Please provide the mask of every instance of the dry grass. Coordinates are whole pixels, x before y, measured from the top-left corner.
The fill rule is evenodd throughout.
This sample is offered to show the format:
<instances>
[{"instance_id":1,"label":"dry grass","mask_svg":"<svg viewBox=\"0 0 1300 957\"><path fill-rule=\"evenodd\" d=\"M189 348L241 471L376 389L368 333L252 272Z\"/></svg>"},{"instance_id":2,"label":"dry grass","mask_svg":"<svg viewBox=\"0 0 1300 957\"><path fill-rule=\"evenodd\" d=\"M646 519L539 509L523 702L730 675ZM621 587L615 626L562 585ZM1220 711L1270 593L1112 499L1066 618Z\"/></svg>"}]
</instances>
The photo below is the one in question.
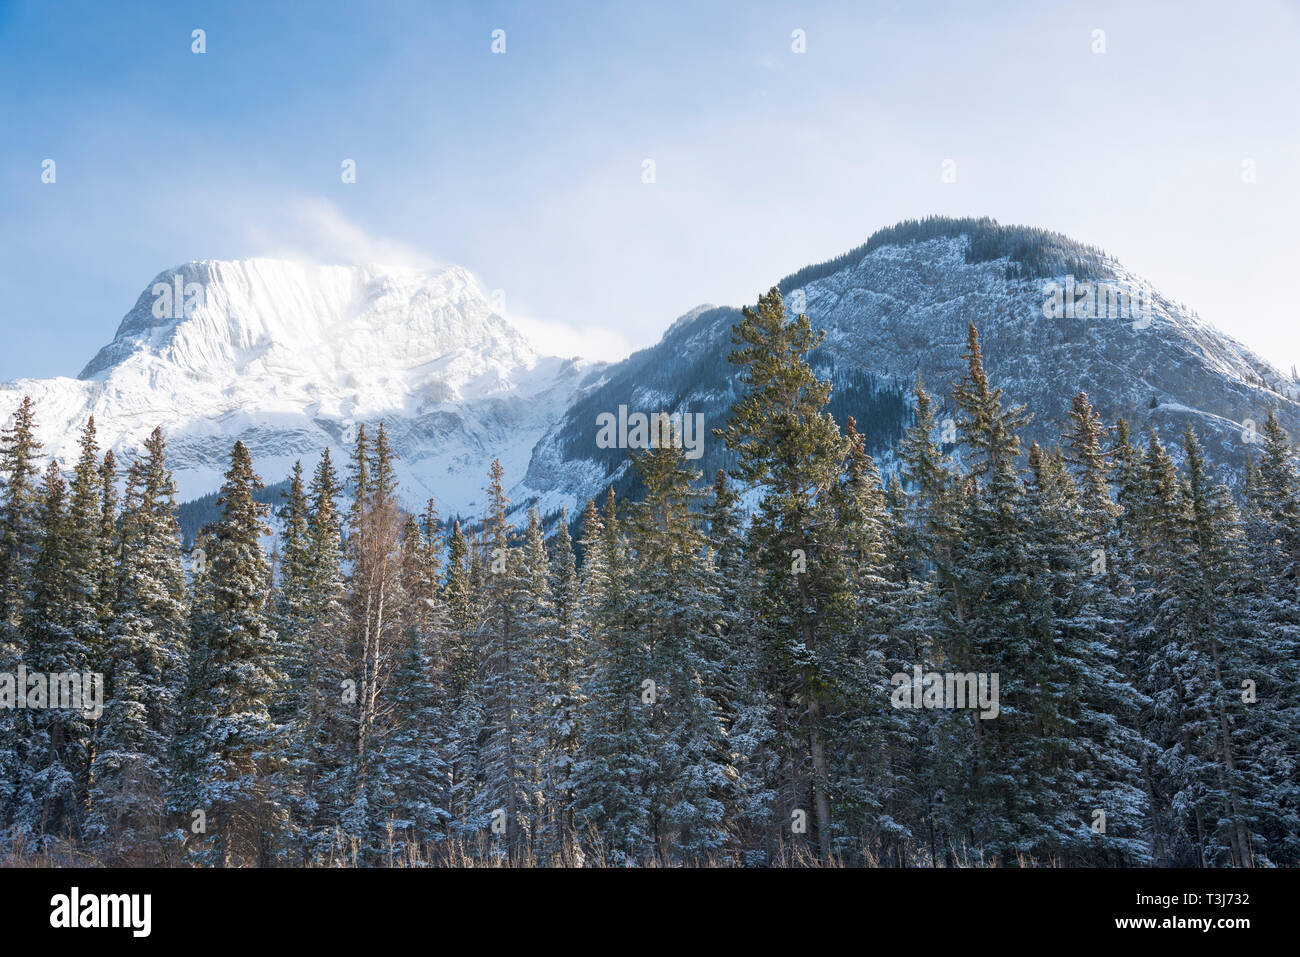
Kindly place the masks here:
<instances>
[{"instance_id":1,"label":"dry grass","mask_svg":"<svg viewBox=\"0 0 1300 957\"><path fill-rule=\"evenodd\" d=\"M652 867L742 868L753 864L741 851L717 852L698 858L685 859L667 851L634 863L621 861L594 830L582 834L580 840L558 850L537 848L525 835L513 849L488 833L457 836L425 845L404 845L390 832L387 847L377 860L364 862L357 842L339 840L324 858L304 866L332 868L378 867L383 868L567 868ZM0 868L184 866L175 856L143 853L138 847L133 853L105 858L63 841L48 842L38 848L24 842L16 831L0 850ZM946 849L945 859L933 862L927 853L915 847L904 857L908 867L990 868L1008 865L976 849L955 845ZM806 843L781 844L773 850L769 868L841 868L851 866L840 854L823 859ZM883 863L866 846L853 856L858 867L877 868L892 866L892 859ZM1010 867L1061 867L1060 861L1037 861L1021 855Z\"/></svg>"}]
</instances>

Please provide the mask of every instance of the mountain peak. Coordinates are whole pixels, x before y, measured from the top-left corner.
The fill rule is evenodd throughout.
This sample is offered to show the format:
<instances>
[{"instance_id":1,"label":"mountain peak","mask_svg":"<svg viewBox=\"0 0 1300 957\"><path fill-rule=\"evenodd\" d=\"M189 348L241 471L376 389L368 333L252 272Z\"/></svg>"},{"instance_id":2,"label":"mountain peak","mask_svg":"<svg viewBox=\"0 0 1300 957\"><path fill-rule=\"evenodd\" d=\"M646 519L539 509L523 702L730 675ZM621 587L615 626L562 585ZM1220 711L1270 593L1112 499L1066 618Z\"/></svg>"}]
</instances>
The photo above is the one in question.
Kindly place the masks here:
<instances>
[{"instance_id":1,"label":"mountain peak","mask_svg":"<svg viewBox=\"0 0 1300 957\"><path fill-rule=\"evenodd\" d=\"M102 445L115 448L125 465L154 426L164 428L182 496L202 494L217 486L232 442L238 438L251 448L267 481L280 481L298 457L309 463L325 448L344 455L358 423L385 420L400 457L403 496L414 506L436 491L448 507L468 507L475 499L491 458L499 456L521 474L532 446L581 386L585 363L542 355L500 314L473 274L459 265L426 269L377 265L321 265L274 259L188 261L153 276L119 324L113 339L90 360L78 379L19 380L0 388L6 403L29 393L38 405L38 427L49 452L65 464L75 458L75 438L88 416L94 414Z\"/></svg>"},{"instance_id":2,"label":"mountain peak","mask_svg":"<svg viewBox=\"0 0 1300 957\"><path fill-rule=\"evenodd\" d=\"M507 365L532 366L538 358L530 343L495 312L473 274L458 265L429 270L371 265L325 266L271 259L192 261L155 275L120 324L114 339L87 364L79 378L101 380L130 363L160 363L202 378L246 373L250 364L265 359L306 374L330 378L339 371L356 371L348 356L360 351L371 366L409 369L459 352L491 353Z\"/></svg>"}]
</instances>

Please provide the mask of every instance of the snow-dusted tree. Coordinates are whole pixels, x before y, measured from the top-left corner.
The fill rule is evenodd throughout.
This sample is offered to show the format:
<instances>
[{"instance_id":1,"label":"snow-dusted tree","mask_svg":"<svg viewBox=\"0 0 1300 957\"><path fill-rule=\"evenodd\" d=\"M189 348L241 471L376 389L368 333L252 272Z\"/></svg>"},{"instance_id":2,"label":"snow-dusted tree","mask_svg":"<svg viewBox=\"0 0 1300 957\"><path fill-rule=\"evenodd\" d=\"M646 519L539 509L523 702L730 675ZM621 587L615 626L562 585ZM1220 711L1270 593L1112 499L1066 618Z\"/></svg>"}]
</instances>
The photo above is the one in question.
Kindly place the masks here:
<instances>
[{"instance_id":1,"label":"snow-dusted tree","mask_svg":"<svg viewBox=\"0 0 1300 957\"><path fill-rule=\"evenodd\" d=\"M297 853L303 858L318 862L328 859L335 845L337 827L342 811L342 801L336 789L327 787L323 782L340 783L350 741L345 727L350 709L342 706L346 681L353 680L348 662L337 653L337 634L343 629L343 544L338 499L342 491L327 447L314 471L309 493L306 564L309 595L303 605L307 617L300 640L303 657L299 688L292 679L286 692L301 711L295 717L285 775L293 775L292 818L295 832L306 832L306 840Z\"/></svg>"},{"instance_id":2,"label":"snow-dusted tree","mask_svg":"<svg viewBox=\"0 0 1300 957\"><path fill-rule=\"evenodd\" d=\"M727 841L726 809L733 803L736 772L727 745L722 706L725 653L721 638L722 596L715 588L694 483L699 474L688 466L680 443L661 433L658 443L633 456L633 464L645 488L645 497L631 506L628 533L633 562L626 640L630 641L643 661L642 694L637 706L646 713L648 735L642 743L649 770L645 782L650 812L649 824L661 859L699 861L720 850ZM667 415L658 420L664 434L669 430Z\"/></svg>"},{"instance_id":3,"label":"snow-dusted tree","mask_svg":"<svg viewBox=\"0 0 1300 957\"><path fill-rule=\"evenodd\" d=\"M741 481L761 489L762 498L749 528L750 573L754 583L754 623L764 634L767 689L779 700L775 725L786 758L782 791L777 799L792 811L813 804L819 853L825 858L832 852L832 823L826 717L828 675L836 669L839 650L830 639L842 629L834 619L849 597L850 588L838 559L836 526L829 494L840 478L848 444L826 409L832 386L818 379L807 358L825 334L815 333L806 315L788 319L780 292L774 287L733 327L731 362L742 367L745 392L733 405L726 429L718 433L738 460L734 473Z\"/></svg>"},{"instance_id":4,"label":"snow-dusted tree","mask_svg":"<svg viewBox=\"0 0 1300 957\"><path fill-rule=\"evenodd\" d=\"M778 780L782 757L773 731L774 701L764 679L764 645L748 617L754 604L749 595L740 498L724 470L716 472L711 495L703 510L708 548L706 568L711 593L717 596L719 635L723 656L718 676L720 681L717 691L722 722L727 731L730 764L735 768L735 780L728 802L727 820L733 849L739 852L744 862L757 865L771 864L779 858L783 823L775 814L773 782Z\"/></svg>"},{"instance_id":5,"label":"snow-dusted tree","mask_svg":"<svg viewBox=\"0 0 1300 957\"><path fill-rule=\"evenodd\" d=\"M289 487L282 495L284 502L277 515L280 525L274 586L275 666L284 678L269 707L272 720L281 727L286 741L285 760L273 785L278 799L287 808L288 818L281 837L287 843L282 855L287 860L300 860L315 803L309 790L314 778L307 741L311 739L314 710L316 665L313 628L318 611L313 588L315 574L312 561L311 508L304 485L301 461L293 465Z\"/></svg>"},{"instance_id":6,"label":"snow-dusted tree","mask_svg":"<svg viewBox=\"0 0 1300 957\"><path fill-rule=\"evenodd\" d=\"M330 749L339 753L340 767L322 786L322 803L337 809L343 853L368 861L383 853L388 839L371 772L374 753L392 724L392 676L403 641L403 623L407 602L402 580L401 539L403 519L395 497L394 456L381 424L372 452L360 428L349 478L354 497L349 516L345 548L348 567L341 628L327 636L328 670L341 677L341 690L335 690L326 705L333 710Z\"/></svg>"},{"instance_id":7,"label":"snow-dusted tree","mask_svg":"<svg viewBox=\"0 0 1300 957\"><path fill-rule=\"evenodd\" d=\"M454 520L448 543L447 568L443 594L451 625L445 657L444 682L450 712L447 748L451 777L450 811L453 819L450 829L460 838L481 833L480 823L474 815L483 776L480 758L480 746L486 721L479 680L480 665L476 638L481 595L474 571L478 564L478 556L470 539L463 533L459 520Z\"/></svg>"},{"instance_id":8,"label":"snow-dusted tree","mask_svg":"<svg viewBox=\"0 0 1300 957\"><path fill-rule=\"evenodd\" d=\"M87 715L59 707L56 690L38 685L29 699L29 709L18 714L17 726L25 744L26 758L17 782L19 793L15 823L37 847L49 838L80 838L81 819L78 790L79 773L86 756ZM51 676L81 671L87 657L67 614L63 599L69 594L67 488L56 461L49 462L38 497L39 552L35 562L22 627L26 648L23 660L31 671Z\"/></svg>"},{"instance_id":9,"label":"snow-dusted tree","mask_svg":"<svg viewBox=\"0 0 1300 957\"><path fill-rule=\"evenodd\" d=\"M1251 724L1260 777L1255 797L1263 838L1253 846L1256 854L1273 861L1295 865L1300 859L1300 719L1300 476L1295 467L1291 442L1271 409L1262 428L1263 448L1258 466L1246 482L1246 534L1249 545L1246 591L1254 608L1241 618L1240 627L1263 639L1255 644L1256 658L1236 680L1249 683L1238 694L1247 705L1241 718Z\"/></svg>"},{"instance_id":10,"label":"snow-dusted tree","mask_svg":"<svg viewBox=\"0 0 1300 957\"><path fill-rule=\"evenodd\" d=\"M968 327L967 374L952 390L961 415L955 426L968 472L958 509L960 532L955 544L949 608L951 627L940 648L948 672L999 675L1000 711L996 719L984 719L974 707L964 711L970 727L971 771L962 793L949 803L950 825L955 831L970 830L978 847L1005 860L1036 847L1045 829L1035 796L1034 759L1035 719L1042 703L1043 634L1037 628L1031 602L1028 538L1017 459L1019 452L1018 429L1029 420L1022 407L1002 408L1001 391L989 382L974 324Z\"/></svg>"},{"instance_id":11,"label":"snow-dusted tree","mask_svg":"<svg viewBox=\"0 0 1300 957\"><path fill-rule=\"evenodd\" d=\"M98 604L102 629L106 634L111 618L111 611L116 595L116 583L118 563L120 558L120 540L118 532L118 510L117 469L116 458L111 448L105 452L99 472L99 481L101 496L98 524L98 541L100 553L100 577L98 587Z\"/></svg>"},{"instance_id":12,"label":"snow-dusted tree","mask_svg":"<svg viewBox=\"0 0 1300 957\"><path fill-rule=\"evenodd\" d=\"M955 563L961 525L962 487L955 467L935 437L947 431L938 429L932 399L919 376L914 389L913 421L898 445L900 480L890 487L897 536L891 576L897 585L890 614L892 636L900 643L902 674L912 674L915 665L927 670L941 662L944 648L953 647L962 609L960 572ZM912 732L912 797L917 807L914 835L923 840L934 863L951 856L965 835L951 830L961 810L960 794L967 782L961 770L969 764L973 735L966 715L944 711L899 710Z\"/></svg>"},{"instance_id":13,"label":"snow-dusted tree","mask_svg":"<svg viewBox=\"0 0 1300 957\"><path fill-rule=\"evenodd\" d=\"M34 433L34 408L30 398L26 396L0 435L0 474L5 480L0 495L0 673L15 673L26 651L21 629L32 571L39 545L38 456L41 446ZM26 763L26 719L11 709L0 709L0 828L8 828L18 809L19 781Z\"/></svg>"},{"instance_id":14,"label":"snow-dusted tree","mask_svg":"<svg viewBox=\"0 0 1300 957\"><path fill-rule=\"evenodd\" d=\"M56 462L49 463L41 497L41 546L33 574L33 589L24 627L28 648L27 667L49 674L82 674L105 669L97 596L101 567L98 545L100 494L95 428L92 418L82 432L79 455L69 496ZM28 830L38 835L83 834L94 716L83 711L61 709L34 713L29 717L31 753L21 815Z\"/></svg>"},{"instance_id":15,"label":"snow-dusted tree","mask_svg":"<svg viewBox=\"0 0 1300 957\"><path fill-rule=\"evenodd\" d=\"M166 449L161 430L155 429L146 443L146 456L130 468L121 520L120 555L107 643L106 678L107 703L97 729L91 791L91 833L107 855L122 857L157 839L163 822L169 740L175 732L186 662L187 595L180 555L180 536L174 501L175 487L166 462Z\"/></svg>"},{"instance_id":16,"label":"snow-dusted tree","mask_svg":"<svg viewBox=\"0 0 1300 957\"><path fill-rule=\"evenodd\" d=\"M424 863L429 846L443 838L448 817L448 768L443 758L446 706L441 686L440 651L450 627L439 588L439 522L431 499L421 521L409 516L403 528L401 565L406 606L405 640L397 651L393 677L391 731L377 742L372 768L376 808L386 834L390 861Z\"/></svg>"},{"instance_id":17,"label":"snow-dusted tree","mask_svg":"<svg viewBox=\"0 0 1300 957\"><path fill-rule=\"evenodd\" d=\"M502 483L503 467L495 460L489 470L488 511L484 521L487 565L484 589L484 615L477 633L477 656L480 666L477 691L486 715L480 758L485 779L473 807L473 819L481 827L497 827L507 853L514 853L531 834L534 810L531 711L537 690L532 653L522 619L526 597L524 556L513 544L513 532L507 517L507 501Z\"/></svg>"},{"instance_id":18,"label":"snow-dusted tree","mask_svg":"<svg viewBox=\"0 0 1300 957\"><path fill-rule=\"evenodd\" d=\"M260 539L270 531L263 518L268 508L255 500L254 491L262 487L246 447L237 440L218 500L222 512L207 541L207 574L201 577L197 590L183 724L176 741L177 781L170 800L172 810L188 822L200 811L207 831L187 834L188 849L195 859L220 867L271 863L286 814L271 785L285 755L283 735L270 716L271 701L284 678L275 668L275 636L264 609L267 566Z\"/></svg>"},{"instance_id":19,"label":"snow-dusted tree","mask_svg":"<svg viewBox=\"0 0 1300 957\"><path fill-rule=\"evenodd\" d=\"M575 790L574 768L580 755L578 729L586 651L581 623L582 606L579 576L567 522L567 512L562 509L557 524L552 556L540 585L546 590L547 604L535 606L540 615L530 619L538 671L538 712L534 728L538 769L539 806L536 851L542 861L553 864L572 864L576 830L574 810ZM528 548L534 562L540 557L530 522Z\"/></svg>"},{"instance_id":20,"label":"snow-dusted tree","mask_svg":"<svg viewBox=\"0 0 1300 957\"><path fill-rule=\"evenodd\" d=\"M648 783L655 771L649 705L654 693L643 647L638 642L631 623L632 588L630 558L611 488L603 514L590 502L584 514L582 588L586 639L590 647L589 676L584 686L580 722L582 754L575 767L579 827L592 833L611 864L643 862L655 853L655 837L650 824L651 803Z\"/></svg>"},{"instance_id":21,"label":"snow-dusted tree","mask_svg":"<svg viewBox=\"0 0 1300 957\"><path fill-rule=\"evenodd\" d=\"M1181 674L1187 677L1188 703L1196 710L1188 755L1197 747L1197 731L1205 735L1203 760L1214 770L1196 789L1207 807L1198 825L1210 862L1249 867L1254 865L1253 839L1266 798L1265 769L1260 765L1258 712L1252 712L1241 690L1246 679L1277 688L1270 664L1275 660L1270 637L1253 625L1259 605L1248 582L1244 535L1240 515L1225 486L1211 482L1201 445L1190 425L1182 437L1186 469L1183 493L1188 509L1195 609L1188 647L1180 654Z\"/></svg>"},{"instance_id":22,"label":"snow-dusted tree","mask_svg":"<svg viewBox=\"0 0 1300 957\"><path fill-rule=\"evenodd\" d=\"M833 684L835 695L829 706L833 760L832 780L838 851L850 857L860 848L871 848L875 854L902 864L905 845L914 835L906 820L913 803L911 774L917 765L913 712L892 707L892 674L910 671L913 659L910 641L894 626L899 584L891 574L890 553L894 531L879 474L851 415L844 430L850 446L843 479L831 494L840 534L840 561L852 585L852 593L838 612L841 630Z\"/></svg>"},{"instance_id":23,"label":"snow-dusted tree","mask_svg":"<svg viewBox=\"0 0 1300 957\"><path fill-rule=\"evenodd\" d=\"M1100 523L1107 512L1099 496L1104 494L1104 483L1077 490L1060 455L1046 456L1035 442L1028 455L1031 477L1023 502L1029 540L1031 622L1041 642L1037 669L1040 686L1035 739L1035 844L1025 849L1038 859L1059 859L1070 863L1133 864L1149 861L1146 839L1147 799L1139 763L1145 744L1136 731L1137 702L1120 671L1108 613L1111 594L1092 545L1110 538ZM1080 451L1095 451L1090 441L1074 446ZM1105 468L1097 458L1093 467Z\"/></svg>"}]
</instances>

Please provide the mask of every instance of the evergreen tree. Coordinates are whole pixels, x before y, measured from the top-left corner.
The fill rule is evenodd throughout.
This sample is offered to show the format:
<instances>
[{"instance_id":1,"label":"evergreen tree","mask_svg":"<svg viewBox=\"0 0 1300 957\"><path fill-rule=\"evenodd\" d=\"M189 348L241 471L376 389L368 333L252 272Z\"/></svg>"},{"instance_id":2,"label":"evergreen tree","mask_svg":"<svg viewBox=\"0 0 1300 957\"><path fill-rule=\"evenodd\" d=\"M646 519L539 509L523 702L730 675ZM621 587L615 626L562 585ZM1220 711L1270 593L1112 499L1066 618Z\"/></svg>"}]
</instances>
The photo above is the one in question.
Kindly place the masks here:
<instances>
[{"instance_id":1,"label":"evergreen tree","mask_svg":"<svg viewBox=\"0 0 1300 957\"><path fill-rule=\"evenodd\" d=\"M1035 442L1028 455L1031 477L1023 502L1029 538L1030 588L1033 625L1041 639L1040 688L1034 751L1039 836L1031 851L1036 858L1115 865L1142 863L1149 859L1144 834L1148 806L1138 763L1145 744L1133 729L1137 723L1135 698L1120 671L1107 612L1110 594L1092 545L1107 533L1094 522L1104 503L1090 499L1086 482L1081 491L1070 478L1061 455L1045 455ZM1081 440L1075 448L1094 451L1091 440ZM1093 490L1104 492L1104 481Z\"/></svg>"},{"instance_id":2,"label":"evergreen tree","mask_svg":"<svg viewBox=\"0 0 1300 957\"><path fill-rule=\"evenodd\" d=\"M707 543L693 485L699 474L688 467L679 441L662 442L634 456L633 463L647 493L632 506L629 529L635 587L629 609L631 637L644 657L646 678L655 682L653 695L641 705L649 712L648 761L653 771L647 780L651 826L662 855L700 861L722 848L727 839L726 811L733 801L736 772L730 760L722 704L724 697L721 669L726 658L721 637L721 597L709 569Z\"/></svg>"},{"instance_id":3,"label":"evergreen tree","mask_svg":"<svg viewBox=\"0 0 1300 957\"><path fill-rule=\"evenodd\" d=\"M91 833L106 854L125 858L156 842L162 829L169 740L174 735L186 665L187 600L175 506L175 486L166 463L166 449L161 430L155 429L146 443L146 455L129 470L120 530L120 554L107 642L107 702L98 729L91 779Z\"/></svg>"},{"instance_id":4,"label":"evergreen tree","mask_svg":"<svg viewBox=\"0 0 1300 957\"><path fill-rule=\"evenodd\" d=\"M483 732L481 756L485 777L474 811L481 826L498 827L493 833L503 835L507 853L516 853L531 833L533 815L531 762L529 752L531 707L535 688L532 655L523 621L525 595L523 555L514 547L502 477L504 472L498 460L493 462L489 473L488 512L484 524L489 563L484 588L485 613L477 635L477 657L481 664L478 688L487 719Z\"/></svg>"},{"instance_id":5,"label":"evergreen tree","mask_svg":"<svg viewBox=\"0 0 1300 957\"><path fill-rule=\"evenodd\" d=\"M328 653L342 678L344 693L334 705L339 711L333 726L345 735L334 746L345 757L337 774L322 787L330 803L340 809L339 820L345 852L370 862L386 851L387 828L378 791L380 783L373 774L375 754L392 726L392 677L403 645L403 611L409 605L403 588L401 554L402 517L395 498L394 455L381 430L372 452L360 428L349 480L355 496L349 517L346 552L349 567L343 608L344 627L336 632L334 645Z\"/></svg>"},{"instance_id":6,"label":"evergreen tree","mask_svg":"<svg viewBox=\"0 0 1300 957\"><path fill-rule=\"evenodd\" d=\"M533 606L540 615L533 636L535 656L540 672L535 746L539 765L539 811L537 847L542 860L549 863L574 864L573 848L576 837L575 802L575 767L580 756L579 717L583 702L581 690L587 652L581 627L582 607L580 583L565 510L561 510L551 559L540 584L546 591L546 602ZM530 522L529 551L534 561L540 557Z\"/></svg>"},{"instance_id":7,"label":"evergreen tree","mask_svg":"<svg viewBox=\"0 0 1300 957\"><path fill-rule=\"evenodd\" d=\"M471 834L481 829L472 816L480 785L480 736L486 720L481 699L475 643L477 624L475 610L477 604L471 570L474 560L468 540L462 531L459 520L455 520L448 543L447 569L443 592L450 625L444 675L444 682L451 714L447 745L451 771L451 793L449 807L454 822L453 827L459 835Z\"/></svg>"},{"instance_id":8,"label":"evergreen tree","mask_svg":"<svg viewBox=\"0 0 1300 957\"><path fill-rule=\"evenodd\" d=\"M651 822L650 780L654 772L650 708L656 694L643 649L631 624L632 580L628 548L611 489L601 514L590 503L584 516L582 546L584 557L582 589L590 656L588 679L584 685L580 727L583 750L576 767L580 826L593 830L609 860L619 865L640 863L653 857L656 847Z\"/></svg>"},{"instance_id":9,"label":"evergreen tree","mask_svg":"<svg viewBox=\"0 0 1300 957\"><path fill-rule=\"evenodd\" d=\"M188 820L194 811L202 811L208 828L190 847L196 858L220 867L271 862L285 814L270 785L284 756L282 736L269 714L273 696L284 676L273 667L275 637L264 609L267 566L259 539L270 531L263 519L268 507L256 501L253 492L263 487L244 444L236 441L218 501L223 511L209 538L208 570L195 597L196 604L183 728L177 740L178 782L171 799L172 810Z\"/></svg>"},{"instance_id":10,"label":"evergreen tree","mask_svg":"<svg viewBox=\"0 0 1300 957\"><path fill-rule=\"evenodd\" d=\"M445 706L440 686L439 648L445 641L449 625L438 586L438 519L431 499L421 522L410 516L404 526L402 545L402 574L408 609L405 639L393 673L393 712L391 733L378 744L375 768L377 802L386 816L384 828L390 835L391 859L423 864L422 850L441 839L448 818L447 801L448 769L442 755Z\"/></svg>"},{"instance_id":11,"label":"evergreen tree","mask_svg":"<svg viewBox=\"0 0 1300 957\"><path fill-rule=\"evenodd\" d=\"M1249 548L1246 590L1253 601L1253 611L1241 617L1240 628L1257 636L1255 660L1247 665L1238 680L1252 682L1241 694L1245 708L1242 718L1250 724L1262 778L1256 803L1263 837L1253 845L1255 853L1267 859L1293 864L1300 859L1300 768L1300 483L1289 439L1271 409L1262 429L1263 449L1259 465L1246 484L1245 532Z\"/></svg>"},{"instance_id":12,"label":"evergreen tree","mask_svg":"<svg viewBox=\"0 0 1300 957\"><path fill-rule=\"evenodd\" d=\"M739 460L735 472L742 481L762 488L762 498L749 528L750 571L755 580L755 620L764 628L766 685L780 700L775 723L786 758L781 797L793 813L810 798L814 808L819 851L824 858L831 853L832 828L826 714L827 685L843 650L828 643L838 627L833 619L849 599L850 590L837 559L835 522L829 494L839 479L848 446L831 416L824 412L832 387L817 378L806 357L822 340L804 314L788 321L779 290L773 288L733 327L731 361L743 368L741 379L747 390L733 405L727 428L717 433Z\"/></svg>"},{"instance_id":13,"label":"evergreen tree","mask_svg":"<svg viewBox=\"0 0 1300 957\"><path fill-rule=\"evenodd\" d=\"M906 823L911 802L910 780L902 775L914 771L917 761L912 713L892 707L890 677L911 670L910 643L893 628L898 586L890 574L890 548L894 532L879 474L851 415L844 430L850 446L843 479L832 492L840 535L841 560L855 591L843 613L842 654L835 677L836 698L830 710L835 771L837 826L841 853L850 854L865 844L901 863L903 843L915 836Z\"/></svg>"},{"instance_id":14,"label":"evergreen tree","mask_svg":"<svg viewBox=\"0 0 1300 957\"><path fill-rule=\"evenodd\" d=\"M67 488L56 461L50 462L44 476L38 504L39 552L34 565L23 628L26 648L24 660L30 671L44 674L46 680L29 691L28 709L18 715L16 724L24 740L26 759L16 782L19 790L16 823L37 846L54 836L80 837L81 821L78 787L87 753L88 714L63 707L53 677L82 673L89 655L74 626L66 601L72 590L69 578L69 519L67 511Z\"/></svg>"},{"instance_id":15,"label":"evergreen tree","mask_svg":"<svg viewBox=\"0 0 1300 957\"><path fill-rule=\"evenodd\" d=\"M110 622L112 607L116 597L116 579L120 548L117 524L118 515L117 476L116 458L110 448L105 452L99 472L99 482L101 494L98 529L98 543L100 555L100 577L98 587L99 610L102 630L106 632Z\"/></svg>"},{"instance_id":16,"label":"evergreen tree","mask_svg":"<svg viewBox=\"0 0 1300 957\"><path fill-rule=\"evenodd\" d=\"M300 854L315 862L327 860L334 847L343 804L337 789L327 788L324 782L339 782L347 763L347 712L342 702L352 674L348 662L338 653L337 634L344 628L342 519L337 501L342 491L327 447L315 469L309 491L306 562L309 596L304 604L308 615L300 634L300 646L304 656L298 681L290 680L288 694L300 711L296 717L296 732L290 744L286 773L296 785L290 803L296 829L308 831L308 839Z\"/></svg>"}]
</instances>

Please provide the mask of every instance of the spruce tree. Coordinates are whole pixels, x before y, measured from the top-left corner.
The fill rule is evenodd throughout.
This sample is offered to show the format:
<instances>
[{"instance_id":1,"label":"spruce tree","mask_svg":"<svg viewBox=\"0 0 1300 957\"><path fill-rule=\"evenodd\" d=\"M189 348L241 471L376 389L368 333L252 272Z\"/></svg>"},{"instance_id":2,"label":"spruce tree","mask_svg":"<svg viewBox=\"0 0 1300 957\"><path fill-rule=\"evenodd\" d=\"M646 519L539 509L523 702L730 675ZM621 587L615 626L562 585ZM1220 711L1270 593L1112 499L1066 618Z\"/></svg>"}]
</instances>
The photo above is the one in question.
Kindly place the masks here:
<instances>
[{"instance_id":1,"label":"spruce tree","mask_svg":"<svg viewBox=\"0 0 1300 957\"><path fill-rule=\"evenodd\" d=\"M445 641L449 625L438 585L438 519L431 500L421 522L411 515L404 525L402 545L402 574L407 606L404 642L397 655L392 681L392 725L390 733L378 743L374 767L376 799L388 837L390 860L422 865L428 848L445 836L444 829L448 819L448 768L443 758L446 706L441 687L440 647Z\"/></svg>"},{"instance_id":2,"label":"spruce tree","mask_svg":"<svg viewBox=\"0 0 1300 957\"><path fill-rule=\"evenodd\" d=\"M707 546L694 484L699 475L687 465L680 441L664 441L633 456L633 463L645 489L645 497L632 506L628 525L635 586L628 611L631 636L644 657L645 677L655 682L652 700L640 702L648 715L648 736L643 744L652 771L647 779L651 826L660 847L669 846L686 861L701 861L722 848L728 838L726 814L734 799L735 769L731 762L724 723L722 597L709 570Z\"/></svg>"},{"instance_id":3,"label":"spruce tree","mask_svg":"<svg viewBox=\"0 0 1300 957\"><path fill-rule=\"evenodd\" d=\"M161 430L155 429L146 443L146 455L129 470L121 521L120 555L108 633L107 704L98 728L92 774L91 831L104 853L121 858L157 841L162 828L169 742L175 731L186 666L187 599L175 506L175 486L166 463L166 449Z\"/></svg>"},{"instance_id":4,"label":"spruce tree","mask_svg":"<svg viewBox=\"0 0 1300 957\"><path fill-rule=\"evenodd\" d=\"M553 552L545 572L546 604L534 606L541 612L540 628L533 635L536 659L540 672L535 746L539 764L539 812L537 849L542 861L557 864L574 864L573 849L576 838L575 801L575 768L580 755L579 716L583 701L581 691L587 650L581 625L582 609L580 583L565 510L561 511L557 524ZM530 525L529 548L536 559L537 551Z\"/></svg>"},{"instance_id":5,"label":"spruce tree","mask_svg":"<svg viewBox=\"0 0 1300 957\"><path fill-rule=\"evenodd\" d=\"M286 812L270 786L284 757L282 735L270 715L271 703L284 676L274 668L275 637L264 608L267 567L260 539L270 531L263 518L268 508L255 500L254 492L263 487L244 444L237 440L219 497L221 514L208 542L208 570L197 596L183 727L176 743L178 780L170 801L174 812L189 821L198 810L206 821L206 830L189 843L194 858L220 867L271 863Z\"/></svg>"},{"instance_id":6,"label":"spruce tree","mask_svg":"<svg viewBox=\"0 0 1300 957\"><path fill-rule=\"evenodd\" d=\"M773 287L733 328L731 361L741 367L745 392L733 405L726 429L717 432L738 461L734 471L741 481L760 488L762 497L749 529L750 571L756 580L754 618L763 627L768 688L781 700L776 726L786 757L782 799L792 814L810 801L814 808L819 853L825 858L831 854L832 828L826 712L827 685L841 650L828 643L837 628L831 619L850 591L836 558L837 531L829 495L840 477L849 446L826 409L832 387L817 377L807 359L825 334L814 332L806 315L788 319L779 291Z\"/></svg>"},{"instance_id":7,"label":"spruce tree","mask_svg":"<svg viewBox=\"0 0 1300 957\"><path fill-rule=\"evenodd\" d=\"M81 819L78 788L87 754L88 714L61 706L53 677L83 672L89 655L73 624L67 602L72 590L69 578L69 519L67 511L67 488L56 461L49 462L39 494L38 521L40 541L23 622L26 651L23 658L30 671L43 674L50 687L39 687L28 698L29 709L17 714L17 724L24 741L26 756L18 781L18 808L15 822L37 847L52 837L80 837Z\"/></svg>"},{"instance_id":8,"label":"spruce tree","mask_svg":"<svg viewBox=\"0 0 1300 957\"><path fill-rule=\"evenodd\" d=\"M504 469L495 459L489 471L488 512L484 521L485 539L488 550L484 597L485 614L478 631L477 656L482 663L478 690L488 720L483 733L481 758L485 776L484 785L473 811L482 828L496 826L508 853L516 853L531 834L533 809L531 797L532 771L528 745L531 738L532 697L535 691L532 655L523 621L525 593L523 556L513 543L514 535L507 516L507 501L502 483Z\"/></svg>"},{"instance_id":9,"label":"spruce tree","mask_svg":"<svg viewBox=\"0 0 1300 957\"><path fill-rule=\"evenodd\" d=\"M588 644L591 650L580 725L583 753L576 766L579 824L595 834L605 859L616 865L637 864L654 857L656 836L651 825L650 779L654 772L650 705L656 694L643 648L632 626L631 605L633 601L630 556L611 487L603 512L590 503L584 516L582 588Z\"/></svg>"}]
</instances>

